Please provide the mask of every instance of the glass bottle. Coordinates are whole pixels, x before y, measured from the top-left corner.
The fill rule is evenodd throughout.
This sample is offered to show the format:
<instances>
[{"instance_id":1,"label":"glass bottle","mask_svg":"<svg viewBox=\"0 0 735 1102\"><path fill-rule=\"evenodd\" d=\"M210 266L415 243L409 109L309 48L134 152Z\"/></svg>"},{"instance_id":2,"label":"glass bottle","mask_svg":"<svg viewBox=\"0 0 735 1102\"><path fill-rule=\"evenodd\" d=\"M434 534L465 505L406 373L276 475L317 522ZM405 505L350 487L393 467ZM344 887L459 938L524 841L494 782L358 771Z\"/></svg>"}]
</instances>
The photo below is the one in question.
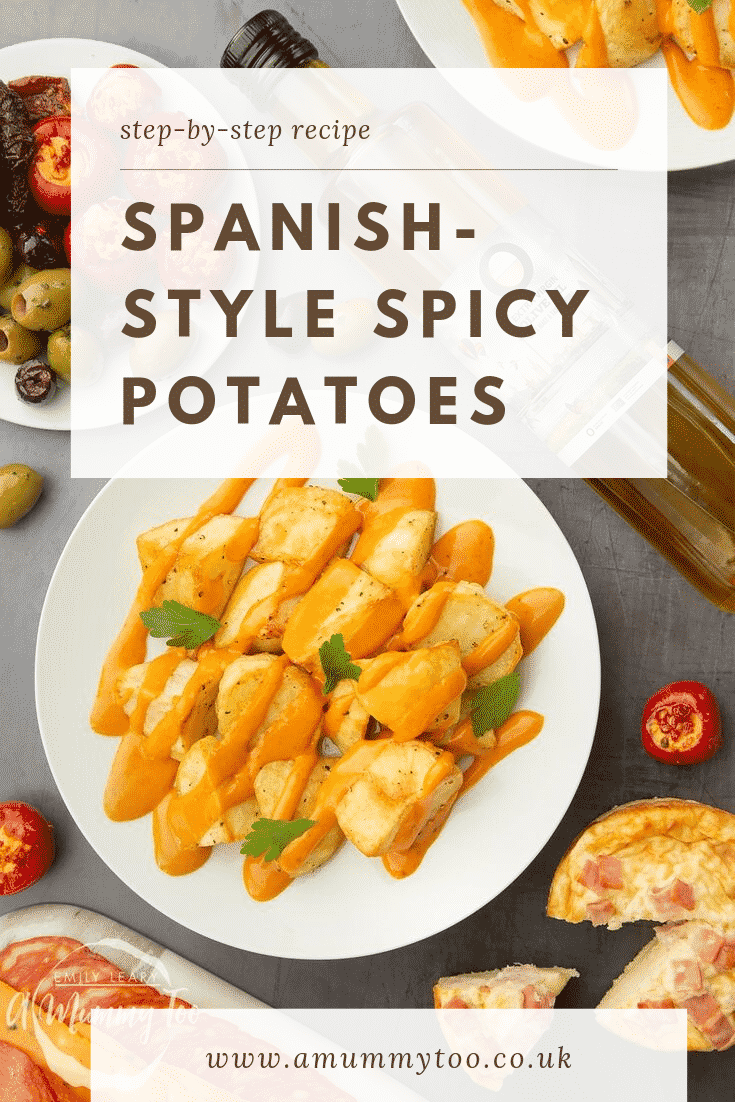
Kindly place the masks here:
<instances>
[{"instance_id":1,"label":"glass bottle","mask_svg":"<svg viewBox=\"0 0 735 1102\"><path fill-rule=\"evenodd\" d=\"M328 64L320 60L317 48L307 39L300 35L285 17L273 10L264 10L247 21L234 35L225 49L220 64L221 68L328 68Z\"/></svg>"},{"instance_id":2,"label":"glass bottle","mask_svg":"<svg viewBox=\"0 0 735 1102\"><path fill-rule=\"evenodd\" d=\"M664 479L587 479L592 487L706 597L724 611L735 612L735 402L705 370L672 341L668 347L668 477Z\"/></svg>"}]
</instances>

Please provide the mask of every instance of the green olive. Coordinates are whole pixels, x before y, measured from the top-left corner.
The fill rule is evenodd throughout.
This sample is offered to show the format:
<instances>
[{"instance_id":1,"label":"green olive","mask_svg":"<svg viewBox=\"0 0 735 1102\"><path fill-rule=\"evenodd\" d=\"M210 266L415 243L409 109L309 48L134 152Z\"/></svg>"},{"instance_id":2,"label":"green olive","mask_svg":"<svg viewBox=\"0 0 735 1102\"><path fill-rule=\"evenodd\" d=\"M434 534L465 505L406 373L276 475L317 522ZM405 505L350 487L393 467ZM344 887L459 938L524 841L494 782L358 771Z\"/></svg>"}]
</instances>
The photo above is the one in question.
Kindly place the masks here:
<instances>
[{"instance_id":1,"label":"green olive","mask_svg":"<svg viewBox=\"0 0 735 1102\"><path fill-rule=\"evenodd\" d=\"M69 324L51 333L48 341L47 356L49 364L53 370L67 382L71 382L71 328Z\"/></svg>"},{"instance_id":2,"label":"green olive","mask_svg":"<svg viewBox=\"0 0 735 1102\"><path fill-rule=\"evenodd\" d=\"M0 307L9 312L11 308L11 302L14 295L22 283L31 275L39 271L28 264L21 264L9 277L5 283L0 287Z\"/></svg>"},{"instance_id":3,"label":"green olive","mask_svg":"<svg viewBox=\"0 0 735 1102\"><path fill-rule=\"evenodd\" d=\"M13 250L12 239L6 230L0 228L0 287L7 280L12 270Z\"/></svg>"},{"instance_id":4,"label":"green olive","mask_svg":"<svg viewBox=\"0 0 735 1102\"><path fill-rule=\"evenodd\" d=\"M37 356L41 349L42 341L38 335L20 325L9 315L0 316L0 361L19 365Z\"/></svg>"},{"instance_id":5,"label":"green olive","mask_svg":"<svg viewBox=\"0 0 735 1102\"><path fill-rule=\"evenodd\" d=\"M7 528L13 525L30 511L36 503L41 493L43 485L43 477L26 464L9 464L0 468L0 528Z\"/></svg>"},{"instance_id":6,"label":"green olive","mask_svg":"<svg viewBox=\"0 0 735 1102\"><path fill-rule=\"evenodd\" d=\"M70 269L66 268L44 270L34 274L22 282L11 299L11 312L15 320L28 329L35 330L52 331L65 325L69 320L71 312L71 302Z\"/></svg>"}]
</instances>

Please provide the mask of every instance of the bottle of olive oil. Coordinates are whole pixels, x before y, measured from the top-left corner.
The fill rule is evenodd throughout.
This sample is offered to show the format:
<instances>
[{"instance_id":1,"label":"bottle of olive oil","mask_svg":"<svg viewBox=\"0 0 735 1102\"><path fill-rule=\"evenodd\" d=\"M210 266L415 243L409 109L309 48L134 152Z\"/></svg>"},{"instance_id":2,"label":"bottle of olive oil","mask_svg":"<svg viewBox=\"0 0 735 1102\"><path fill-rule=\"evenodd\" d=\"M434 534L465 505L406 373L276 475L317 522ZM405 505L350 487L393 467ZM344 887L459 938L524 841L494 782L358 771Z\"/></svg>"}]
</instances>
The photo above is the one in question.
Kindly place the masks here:
<instances>
[{"instance_id":1,"label":"bottle of olive oil","mask_svg":"<svg viewBox=\"0 0 735 1102\"><path fill-rule=\"evenodd\" d=\"M705 370L672 341L668 347L668 477L664 479L591 479L587 482L697 588L703 595L724 611L735 612L735 402Z\"/></svg>"}]
</instances>

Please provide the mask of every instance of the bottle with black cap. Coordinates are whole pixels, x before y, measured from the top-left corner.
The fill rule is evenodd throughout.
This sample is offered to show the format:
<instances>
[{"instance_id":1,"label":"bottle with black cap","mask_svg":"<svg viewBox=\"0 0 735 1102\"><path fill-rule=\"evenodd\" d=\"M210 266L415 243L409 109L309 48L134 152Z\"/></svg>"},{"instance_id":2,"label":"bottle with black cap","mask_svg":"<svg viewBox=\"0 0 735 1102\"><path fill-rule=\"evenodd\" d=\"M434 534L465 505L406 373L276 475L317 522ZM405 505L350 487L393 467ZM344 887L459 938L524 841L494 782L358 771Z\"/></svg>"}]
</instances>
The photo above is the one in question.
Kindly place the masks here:
<instances>
[{"instance_id":1,"label":"bottle with black cap","mask_svg":"<svg viewBox=\"0 0 735 1102\"><path fill-rule=\"evenodd\" d=\"M320 60L317 48L299 33L284 16L274 10L264 10L253 17L238 30L226 47L220 62L221 68L329 68L326 62Z\"/></svg>"}]
</instances>

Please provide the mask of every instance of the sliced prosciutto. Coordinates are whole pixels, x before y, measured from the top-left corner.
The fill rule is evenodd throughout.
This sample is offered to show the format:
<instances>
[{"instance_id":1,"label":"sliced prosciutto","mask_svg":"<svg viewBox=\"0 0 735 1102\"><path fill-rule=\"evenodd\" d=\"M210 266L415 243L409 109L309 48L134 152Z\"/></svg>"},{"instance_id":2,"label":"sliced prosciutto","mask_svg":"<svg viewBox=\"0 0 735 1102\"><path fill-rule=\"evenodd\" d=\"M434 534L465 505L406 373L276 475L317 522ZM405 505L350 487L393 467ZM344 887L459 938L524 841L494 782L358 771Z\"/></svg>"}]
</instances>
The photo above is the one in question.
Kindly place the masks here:
<instances>
[{"instance_id":1,"label":"sliced prosciutto","mask_svg":"<svg viewBox=\"0 0 735 1102\"><path fill-rule=\"evenodd\" d=\"M131 1007L165 1009L171 1006L188 1008L190 1004L178 999L173 999L152 987L138 982L115 965L77 941L66 938L41 937L13 944L0 954L0 979L17 990L27 993L35 1003L67 1023L90 1021L92 1009L109 1009Z\"/></svg>"}]
</instances>

